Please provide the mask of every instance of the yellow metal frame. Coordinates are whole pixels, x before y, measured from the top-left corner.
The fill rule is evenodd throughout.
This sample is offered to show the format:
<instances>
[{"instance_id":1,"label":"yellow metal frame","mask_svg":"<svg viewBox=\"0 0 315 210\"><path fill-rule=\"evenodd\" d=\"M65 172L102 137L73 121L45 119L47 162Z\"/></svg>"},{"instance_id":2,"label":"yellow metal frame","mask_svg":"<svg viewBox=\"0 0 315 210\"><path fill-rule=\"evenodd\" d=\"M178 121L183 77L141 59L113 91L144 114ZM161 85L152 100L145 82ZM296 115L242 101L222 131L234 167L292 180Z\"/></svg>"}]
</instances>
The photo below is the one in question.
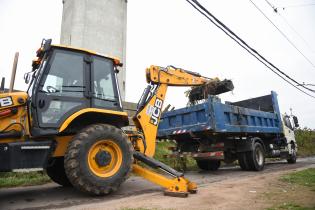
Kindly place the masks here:
<instances>
[{"instance_id":1,"label":"yellow metal frame","mask_svg":"<svg viewBox=\"0 0 315 210\"><path fill-rule=\"evenodd\" d=\"M137 164L133 164L133 172L138 175L146 179L151 182L161 186L165 188L166 192L173 193L181 193L188 194L188 192L192 193L196 193L197 191L197 186L194 182L190 182L187 178L181 177L170 179L157 173L147 169Z\"/></svg>"},{"instance_id":2,"label":"yellow metal frame","mask_svg":"<svg viewBox=\"0 0 315 210\"><path fill-rule=\"evenodd\" d=\"M7 93L0 93L0 98L4 98L9 97L9 99L12 105L4 106L5 107L0 107L0 112L3 112L7 110L17 109L17 112L9 115L7 115L0 117L0 131L7 129L6 131L14 130L17 131L22 131L23 128L23 130L24 134L19 140L24 140L25 136L25 135L29 135L29 126L28 119L27 108L26 104L28 96L27 93L23 92L9 92ZM12 138L2 138L0 141L2 143L14 142L18 139ZM21 125L22 125L24 127L22 128Z\"/></svg>"},{"instance_id":3,"label":"yellow metal frame","mask_svg":"<svg viewBox=\"0 0 315 210\"><path fill-rule=\"evenodd\" d=\"M136 142L135 148L139 149L139 151L152 158L155 152L157 131L163 104L168 86L197 86L212 82L216 82L220 79L216 78L212 79L203 77L196 73L171 67L164 68L157 66L151 66L146 69L146 74L147 82L156 86L156 88L144 106L133 119L137 129L138 133L142 133L144 137L147 146L145 152L143 141L139 138ZM133 172L138 175L154 183L166 188L166 192L178 195L178 193L186 195L190 192L196 192L198 188L196 184L183 177L178 177L171 179L161 175L151 170L145 168L137 164L137 161L133 166ZM131 140L135 139L130 138Z\"/></svg>"},{"instance_id":4,"label":"yellow metal frame","mask_svg":"<svg viewBox=\"0 0 315 210\"><path fill-rule=\"evenodd\" d=\"M66 45L51 45L52 47L56 47L61 48L73 50L84 52L91 54L96 55L107 58L112 59L116 65L120 64L121 63L119 58L118 57L110 56L96 52L97 51L89 50L84 48L80 48Z\"/></svg>"},{"instance_id":5,"label":"yellow metal frame","mask_svg":"<svg viewBox=\"0 0 315 210\"><path fill-rule=\"evenodd\" d=\"M83 113L93 112L105 114L118 115L119 115L128 119L128 114L125 112L109 110L93 108L85 108L73 114L64 121L59 130L59 132L61 132L65 130L69 125L72 121L80 115L85 114Z\"/></svg>"}]
</instances>

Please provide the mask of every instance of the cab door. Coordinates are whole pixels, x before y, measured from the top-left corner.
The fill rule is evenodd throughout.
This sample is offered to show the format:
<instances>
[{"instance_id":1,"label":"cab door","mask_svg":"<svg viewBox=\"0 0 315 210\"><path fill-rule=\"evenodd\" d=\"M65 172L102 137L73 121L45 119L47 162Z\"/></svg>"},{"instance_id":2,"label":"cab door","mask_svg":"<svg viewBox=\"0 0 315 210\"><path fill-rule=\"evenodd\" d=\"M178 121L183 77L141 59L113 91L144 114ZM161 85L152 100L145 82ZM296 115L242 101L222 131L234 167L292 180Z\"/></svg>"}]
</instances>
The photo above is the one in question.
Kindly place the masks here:
<instances>
[{"instance_id":1,"label":"cab door","mask_svg":"<svg viewBox=\"0 0 315 210\"><path fill-rule=\"evenodd\" d=\"M88 82L86 78L87 72L90 72L90 62L86 62L85 54L73 51L65 50L56 48L50 53L52 53L42 74L38 80L38 85L32 94L35 95L35 100L32 105L33 126L41 129L46 128L57 130L66 119L74 113L81 109L89 107L90 103L88 99L85 96L86 89Z\"/></svg>"},{"instance_id":2,"label":"cab door","mask_svg":"<svg viewBox=\"0 0 315 210\"><path fill-rule=\"evenodd\" d=\"M91 67L91 107L96 108L110 110L122 111L121 99L120 97L117 79L117 76L114 70L114 65L113 60L103 57L97 56L93 56Z\"/></svg>"},{"instance_id":3,"label":"cab door","mask_svg":"<svg viewBox=\"0 0 315 210\"><path fill-rule=\"evenodd\" d=\"M284 126L283 127L285 136L287 140L288 145L291 142L296 142L295 138L294 129L291 123L290 118L290 117L286 115L284 116L283 117L283 122Z\"/></svg>"}]
</instances>

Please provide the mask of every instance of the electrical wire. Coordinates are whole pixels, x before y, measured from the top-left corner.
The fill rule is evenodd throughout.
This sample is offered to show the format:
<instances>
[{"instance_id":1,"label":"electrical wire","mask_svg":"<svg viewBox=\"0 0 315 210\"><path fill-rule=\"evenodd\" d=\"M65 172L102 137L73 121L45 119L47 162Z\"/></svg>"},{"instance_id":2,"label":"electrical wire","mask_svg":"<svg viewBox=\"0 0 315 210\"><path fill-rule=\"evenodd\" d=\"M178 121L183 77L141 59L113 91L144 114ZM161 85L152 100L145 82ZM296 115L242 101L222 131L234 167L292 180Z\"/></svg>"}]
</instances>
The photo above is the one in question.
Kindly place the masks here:
<instances>
[{"instance_id":1,"label":"electrical wire","mask_svg":"<svg viewBox=\"0 0 315 210\"><path fill-rule=\"evenodd\" d=\"M268 17L252 0L249 0L260 13L272 24L285 39L300 53L313 67L315 70L315 66L311 61L311 60L304 55L301 50L299 50L295 44L284 34L285 33L281 31Z\"/></svg>"},{"instance_id":2,"label":"electrical wire","mask_svg":"<svg viewBox=\"0 0 315 210\"><path fill-rule=\"evenodd\" d=\"M302 85L307 86L315 86L315 84L307 84L303 83ZM298 84L297 86L299 86Z\"/></svg>"},{"instance_id":3,"label":"electrical wire","mask_svg":"<svg viewBox=\"0 0 315 210\"><path fill-rule=\"evenodd\" d=\"M299 35L299 37L309 49L310 51L314 52L314 51L310 45L300 33L293 27L285 17L280 14L277 7L276 7L267 0L265 0L268 5L272 8L274 12L278 14L289 27L298 37Z\"/></svg>"},{"instance_id":4,"label":"electrical wire","mask_svg":"<svg viewBox=\"0 0 315 210\"><path fill-rule=\"evenodd\" d=\"M306 4L294 5L282 6L283 9L288 8L298 7L302 7L315 6L315 3L308 3L310 4Z\"/></svg>"},{"instance_id":5,"label":"electrical wire","mask_svg":"<svg viewBox=\"0 0 315 210\"><path fill-rule=\"evenodd\" d=\"M295 83L306 89L310 91L315 92L315 91L311 89L306 87L289 76L279 69L266 59L254 49L248 45L245 41L238 36L230 29L213 15L196 0L186 0L191 6L204 16L217 27L220 29L228 36L232 39L240 46L253 56L259 61L263 64L269 69L285 81L295 88L307 95L313 98L315 98L315 96L312 95L299 88L295 85L292 83Z\"/></svg>"},{"instance_id":6,"label":"electrical wire","mask_svg":"<svg viewBox=\"0 0 315 210\"><path fill-rule=\"evenodd\" d=\"M298 82L286 74L275 66L260 54L254 49L248 45L245 41L238 36L230 29L213 15L196 0L185 0L188 2L196 9L196 7L194 4L195 4L203 10L205 13L203 13L198 7L197 10L200 12L207 18L224 32L231 38L235 41L240 45L244 44L247 48L248 48L259 57L286 77L295 83L300 85L302 84ZM219 22L217 24L210 18L207 16L208 15L211 17L217 22ZM315 90L314 90L304 87L305 88L310 91L315 92ZM223 30L220 26L224 28ZM219 27L218 24L219 24L221 24L220 25ZM232 34L234 37L232 38ZM240 41L236 41L236 39L238 40ZM240 46L243 47L244 49L244 46ZM205 12L207 14L206 16ZM193 3L190 2L192 1Z\"/></svg>"}]
</instances>

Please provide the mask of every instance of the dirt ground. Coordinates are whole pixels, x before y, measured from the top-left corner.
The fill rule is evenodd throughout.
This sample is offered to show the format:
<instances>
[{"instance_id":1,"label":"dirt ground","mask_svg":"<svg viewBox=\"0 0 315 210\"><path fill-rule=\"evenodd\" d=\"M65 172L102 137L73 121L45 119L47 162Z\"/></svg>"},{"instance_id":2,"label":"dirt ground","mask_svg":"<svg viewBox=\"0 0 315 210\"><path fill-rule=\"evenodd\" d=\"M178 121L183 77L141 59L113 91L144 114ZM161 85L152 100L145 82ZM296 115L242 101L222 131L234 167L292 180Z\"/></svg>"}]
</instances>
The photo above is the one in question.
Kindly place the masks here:
<instances>
[{"instance_id":1,"label":"dirt ground","mask_svg":"<svg viewBox=\"0 0 315 210\"><path fill-rule=\"evenodd\" d=\"M104 203L90 204L78 206L74 206L66 209L103 210L115 210L139 208L154 209L176 209L180 210L185 209L193 210L220 209L224 210L243 209L264 209L281 205L288 203L293 203L298 204L304 207L315 207L315 192L308 189L308 188L279 181L280 176L287 173L300 170L311 167L315 167L314 165L285 171L279 171L272 173L258 175L251 177L239 177L204 185L199 186L198 194L189 196L188 198L177 198L164 196L159 193L151 193L114 200Z\"/></svg>"},{"instance_id":2,"label":"dirt ground","mask_svg":"<svg viewBox=\"0 0 315 210\"><path fill-rule=\"evenodd\" d=\"M216 171L202 171L198 170L185 172L185 175L188 179L196 182L199 190L197 194L192 194L187 198L179 198L163 196L161 187L153 184L140 177L134 176L130 177L118 190L118 191L106 196L99 196L93 197L79 192L73 188L65 188L53 183L42 185L24 187L6 188L0 189L0 209L10 210L59 209L82 209L86 210L103 209L115 210L148 209L161 210L178 209L182 210L224 209L264 209L281 205L285 203L293 203L305 207L315 206L315 192L311 191L307 188L286 183L279 181L279 177L283 174L307 168L315 168L315 157L310 157L306 158L299 158L297 164L287 164L285 160L281 161L275 161L266 163L265 170L258 172L242 171L239 166L225 166Z\"/></svg>"}]
</instances>

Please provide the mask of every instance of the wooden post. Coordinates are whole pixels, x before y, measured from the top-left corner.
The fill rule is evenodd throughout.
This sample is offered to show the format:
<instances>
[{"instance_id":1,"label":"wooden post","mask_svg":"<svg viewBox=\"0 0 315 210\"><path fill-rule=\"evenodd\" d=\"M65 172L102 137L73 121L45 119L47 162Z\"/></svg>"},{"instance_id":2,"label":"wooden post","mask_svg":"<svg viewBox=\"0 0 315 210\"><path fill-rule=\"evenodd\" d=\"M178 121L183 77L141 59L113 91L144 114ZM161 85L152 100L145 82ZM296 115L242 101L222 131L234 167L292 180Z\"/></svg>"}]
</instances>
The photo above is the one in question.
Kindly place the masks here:
<instances>
[{"instance_id":1,"label":"wooden post","mask_svg":"<svg viewBox=\"0 0 315 210\"><path fill-rule=\"evenodd\" d=\"M12 69L11 78L9 90L9 92L12 92L14 87L15 78L17 67L19 55L19 52L16 52L15 55Z\"/></svg>"}]
</instances>

